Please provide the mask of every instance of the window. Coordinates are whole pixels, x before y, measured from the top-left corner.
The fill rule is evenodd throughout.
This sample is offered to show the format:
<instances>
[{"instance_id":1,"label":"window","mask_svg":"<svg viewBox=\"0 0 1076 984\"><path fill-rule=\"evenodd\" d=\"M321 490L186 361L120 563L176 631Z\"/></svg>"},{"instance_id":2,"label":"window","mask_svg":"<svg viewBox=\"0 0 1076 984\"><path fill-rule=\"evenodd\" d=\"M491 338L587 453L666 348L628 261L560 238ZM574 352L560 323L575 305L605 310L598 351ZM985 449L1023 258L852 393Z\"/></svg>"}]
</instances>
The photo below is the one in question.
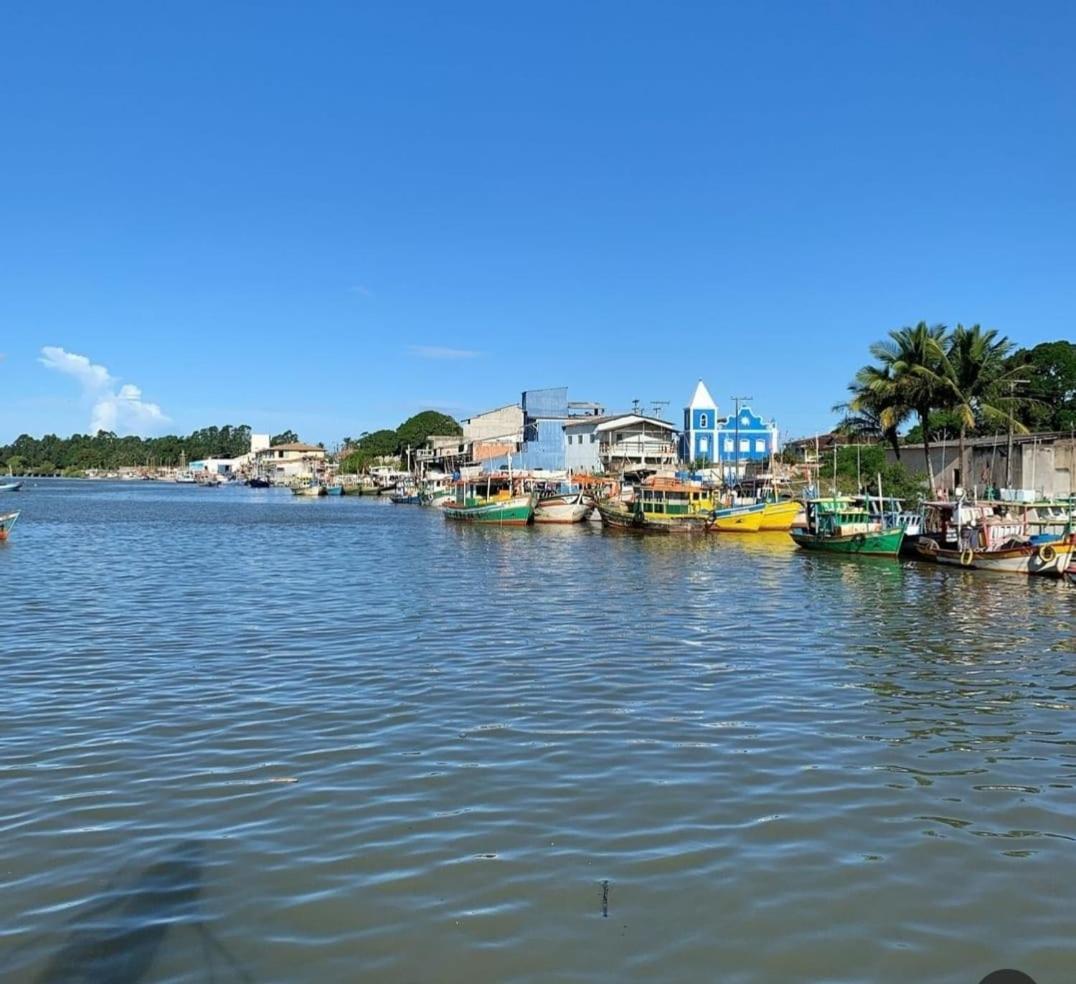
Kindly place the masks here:
<instances>
[{"instance_id":1,"label":"window","mask_svg":"<svg viewBox=\"0 0 1076 984\"><path fill-rule=\"evenodd\" d=\"M726 452L732 452L734 449L734 443L732 438L726 438L724 444L724 448Z\"/></svg>"},{"instance_id":2,"label":"window","mask_svg":"<svg viewBox=\"0 0 1076 984\"><path fill-rule=\"evenodd\" d=\"M702 436L699 440L699 451L704 454L708 452L709 446L708 438Z\"/></svg>"},{"instance_id":3,"label":"window","mask_svg":"<svg viewBox=\"0 0 1076 984\"><path fill-rule=\"evenodd\" d=\"M699 429L705 429L709 426L708 421L708 414L704 413L700 413L698 417L698 425Z\"/></svg>"},{"instance_id":4,"label":"window","mask_svg":"<svg viewBox=\"0 0 1076 984\"><path fill-rule=\"evenodd\" d=\"M750 449L750 441L747 439L740 439L740 453L747 453Z\"/></svg>"},{"instance_id":5,"label":"window","mask_svg":"<svg viewBox=\"0 0 1076 984\"><path fill-rule=\"evenodd\" d=\"M592 433L590 436L590 443L596 443L597 439L597 437L596 433Z\"/></svg>"},{"instance_id":6,"label":"window","mask_svg":"<svg viewBox=\"0 0 1076 984\"><path fill-rule=\"evenodd\" d=\"M765 439L757 439L755 442L755 451L758 453L765 453L767 449Z\"/></svg>"}]
</instances>

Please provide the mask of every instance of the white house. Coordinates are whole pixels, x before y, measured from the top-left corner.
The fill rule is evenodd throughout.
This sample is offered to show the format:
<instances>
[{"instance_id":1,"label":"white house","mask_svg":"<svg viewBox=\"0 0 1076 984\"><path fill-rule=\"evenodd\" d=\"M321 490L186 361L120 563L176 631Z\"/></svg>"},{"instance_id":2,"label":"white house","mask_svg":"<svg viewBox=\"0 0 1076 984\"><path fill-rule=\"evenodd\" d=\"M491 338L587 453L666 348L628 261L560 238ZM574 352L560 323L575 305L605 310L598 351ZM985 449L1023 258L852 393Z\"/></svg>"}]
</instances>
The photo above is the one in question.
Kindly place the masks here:
<instances>
[{"instance_id":1,"label":"white house","mask_svg":"<svg viewBox=\"0 0 1076 984\"><path fill-rule=\"evenodd\" d=\"M323 447L297 442L269 446L255 452L255 459L258 472L264 477L277 481L312 477L324 469L326 453Z\"/></svg>"}]
</instances>

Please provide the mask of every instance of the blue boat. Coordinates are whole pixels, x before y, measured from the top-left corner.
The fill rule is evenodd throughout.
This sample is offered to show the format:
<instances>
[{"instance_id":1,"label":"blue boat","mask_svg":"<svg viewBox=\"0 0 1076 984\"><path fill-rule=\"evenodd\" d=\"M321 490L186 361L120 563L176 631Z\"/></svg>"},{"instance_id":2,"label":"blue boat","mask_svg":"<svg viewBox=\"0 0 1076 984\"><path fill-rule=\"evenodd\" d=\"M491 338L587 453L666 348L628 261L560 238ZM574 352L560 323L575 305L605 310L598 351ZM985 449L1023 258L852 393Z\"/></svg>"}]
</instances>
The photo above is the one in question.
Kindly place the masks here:
<instances>
[{"instance_id":1,"label":"blue boat","mask_svg":"<svg viewBox=\"0 0 1076 984\"><path fill-rule=\"evenodd\" d=\"M326 494L330 496L342 496L344 491L342 485L336 484L326 486Z\"/></svg>"}]
</instances>

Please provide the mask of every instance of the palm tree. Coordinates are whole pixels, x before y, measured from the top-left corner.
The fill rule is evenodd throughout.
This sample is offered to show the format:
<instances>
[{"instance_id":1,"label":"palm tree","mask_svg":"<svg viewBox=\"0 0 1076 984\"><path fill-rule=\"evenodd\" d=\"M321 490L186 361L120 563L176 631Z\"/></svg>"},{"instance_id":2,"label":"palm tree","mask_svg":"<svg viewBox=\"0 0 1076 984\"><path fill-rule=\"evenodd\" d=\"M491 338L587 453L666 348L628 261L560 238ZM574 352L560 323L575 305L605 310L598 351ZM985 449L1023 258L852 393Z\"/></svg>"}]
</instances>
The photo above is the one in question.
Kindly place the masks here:
<instances>
[{"instance_id":1,"label":"palm tree","mask_svg":"<svg viewBox=\"0 0 1076 984\"><path fill-rule=\"evenodd\" d=\"M869 437L887 441L894 450L896 457L900 460L899 428L906 418L908 411L894 401L889 371L873 366L866 366L857 372L855 379L848 387L851 397L847 402L834 405L833 412L844 414L836 430L857 437Z\"/></svg>"},{"instance_id":2,"label":"palm tree","mask_svg":"<svg viewBox=\"0 0 1076 984\"><path fill-rule=\"evenodd\" d=\"M912 412L917 416L923 433L924 450L931 490L934 488L934 475L930 452L929 416L932 409L940 405L945 394L939 381L941 365L944 358L947 329L941 324L930 326L922 320L914 327L904 327L890 332L888 339L871 345L870 351L877 363L861 369L856 378L870 391L872 399L881 407L880 420L886 427L898 427Z\"/></svg>"},{"instance_id":3,"label":"palm tree","mask_svg":"<svg viewBox=\"0 0 1076 984\"><path fill-rule=\"evenodd\" d=\"M962 483L966 484L965 455L966 434L981 422L1007 426L1020 433L1027 433L1027 428L1015 419L1016 399L1003 393L1003 387L1020 372L1020 367L1006 366L1006 361L1013 348L1012 343L993 329L984 331L978 324L966 328L959 323L950 336L940 367L938 386L947 397L945 401L960 420L959 443L959 464Z\"/></svg>"}]
</instances>

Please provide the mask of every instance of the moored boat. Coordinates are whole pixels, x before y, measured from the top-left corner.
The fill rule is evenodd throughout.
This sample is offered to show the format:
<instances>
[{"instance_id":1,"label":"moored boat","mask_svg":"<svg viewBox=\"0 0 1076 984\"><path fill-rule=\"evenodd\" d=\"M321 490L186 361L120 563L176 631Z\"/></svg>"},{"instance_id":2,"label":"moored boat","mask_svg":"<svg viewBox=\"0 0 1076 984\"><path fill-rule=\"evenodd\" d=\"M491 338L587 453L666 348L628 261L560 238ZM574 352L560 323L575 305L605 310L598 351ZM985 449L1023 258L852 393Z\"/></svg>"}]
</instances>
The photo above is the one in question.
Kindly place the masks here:
<instances>
[{"instance_id":1,"label":"moored boat","mask_svg":"<svg viewBox=\"0 0 1076 984\"><path fill-rule=\"evenodd\" d=\"M466 480L456 483L452 500L443 505L442 511L446 519L500 526L525 526L532 522L537 498L537 492L524 492L519 489L519 482L509 477L487 475L484 479Z\"/></svg>"},{"instance_id":2,"label":"moored boat","mask_svg":"<svg viewBox=\"0 0 1076 984\"><path fill-rule=\"evenodd\" d=\"M634 529L638 524L634 504L611 498L599 498L596 502L596 508L603 526L615 529Z\"/></svg>"},{"instance_id":3,"label":"moored boat","mask_svg":"<svg viewBox=\"0 0 1076 984\"><path fill-rule=\"evenodd\" d=\"M20 513L18 511L4 514L0 514L0 541L6 540L15 523L19 517Z\"/></svg>"},{"instance_id":4,"label":"moored boat","mask_svg":"<svg viewBox=\"0 0 1076 984\"><path fill-rule=\"evenodd\" d=\"M327 495L326 487L319 482L297 483L291 486L292 495L302 497L319 497Z\"/></svg>"},{"instance_id":5,"label":"moored boat","mask_svg":"<svg viewBox=\"0 0 1076 984\"><path fill-rule=\"evenodd\" d=\"M711 492L701 485L654 476L643 482L635 498L635 509L640 529L650 532L675 533L707 533L714 522L714 504Z\"/></svg>"},{"instance_id":6,"label":"moored boat","mask_svg":"<svg viewBox=\"0 0 1076 984\"><path fill-rule=\"evenodd\" d=\"M849 497L836 496L822 499L809 499L806 504L807 529L792 529L789 534L795 543L803 549L850 555L897 556L905 533L900 527L886 528L882 522L872 518L866 508Z\"/></svg>"},{"instance_id":7,"label":"moored boat","mask_svg":"<svg viewBox=\"0 0 1076 984\"><path fill-rule=\"evenodd\" d=\"M594 500L580 489L547 488L539 491L534 513L534 522L538 524L571 524L584 522L595 508Z\"/></svg>"},{"instance_id":8,"label":"moored boat","mask_svg":"<svg viewBox=\"0 0 1076 984\"><path fill-rule=\"evenodd\" d=\"M325 486L325 494L329 496L342 496L344 492L343 486L340 484L330 484Z\"/></svg>"},{"instance_id":9,"label":"moored boat","mask_svg":"<svg viewBox=\"0 0 1076 984\"><path fill-rule=\"evenodd\" d=\"M765 502L751 505L736 505L719 507L713 510L713 522L712 527L714 531L724 533L749 533L761 531L766 506Z\"/></svg>"},{"instance_id":10,"label":"moored boat","mask_svg":"<svg viewBox=\"0 0 1076 984\"><path fill-rule=\"evenodd\" d=\"M924 504L923 532L916 545L918 556L945 565L989 572L1060 577L1071 567L1076 538L1067 524L1060 535L1031 533L1036 521L1028 515L1034 511L1032 506L992 501L975 503L961 499L954 502L932 502Z\"/></svg>"},{"instance_id":11,"label":"moored boat","mask_svg":"<svg viewBox=\"0 0 1076 984\"><path fill-rule=\"evenodd\" d=\"M799 501L789 499L784 500L765 501L759 526L759 531L789 532L803 508Z\"/></svg>"},{"instance_id":12,"label":"moored boat","mask_svg":"<svg viewBox=\"0 0 1076 984\"><path fill-rule=\"evenodd\" d=\"M12 492L19 491L21 488L23 483L21 481L17 482L0 484L0 492Z\"/></svg>"}]
</instances>

